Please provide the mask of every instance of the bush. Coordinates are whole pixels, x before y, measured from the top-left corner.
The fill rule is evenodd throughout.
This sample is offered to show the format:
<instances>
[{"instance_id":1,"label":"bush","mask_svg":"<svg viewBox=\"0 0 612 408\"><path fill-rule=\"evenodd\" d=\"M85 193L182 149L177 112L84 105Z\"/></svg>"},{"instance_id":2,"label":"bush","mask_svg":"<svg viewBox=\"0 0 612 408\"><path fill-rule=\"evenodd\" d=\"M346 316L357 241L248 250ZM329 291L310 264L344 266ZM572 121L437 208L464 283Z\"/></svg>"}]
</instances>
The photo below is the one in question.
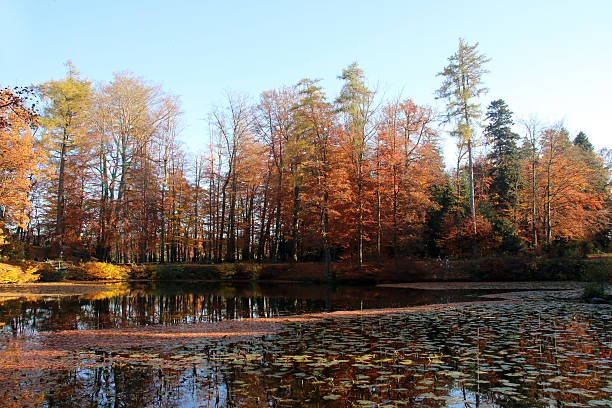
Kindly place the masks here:
<instances>
[{"instance_id":1,"label":"bush","mask_svg":"<svg viewBox=\"0 0 612 408\"><path fill-rule=\"evenodd\" d=\"M608 299L611 297L606 294L606 285L602 283L594 282L590 282L585 285L583 295L583 299L588 300L593 298L597 298Z\"/></svg>"},{"instance_id":2,"label":"bush","mask_svg":"<svg viewBox=\"0 0 612 408\"><path fill-rule=\"evenodd\" d=\"M261 264L253 263L254 264L250 264L249 273L251 281L252 280L259 280L261 272L263 268Z\"/></svg>"},{"instance_id":3,"label":"bush","mask_svg":"<svg viewBox=\"0 0 612 408\"><path fill-rule=\"evenodd\" d=\"M583 281L596 282L612 282L612 259L602 258L600 259L592 259L584 260L583 263L581 272Z\"/></svg>"},{"instance_id":4,"label":"bush","mask_svg":"<svg viewBox=\"0 0 612 408\"><path fill-rule=\"evenodd\" d=\"M131 265L129 272L129 278L136 280L152 280L156 270L156 265Z\"/></svg>"},{"instance_id":5,"label":"bush","mask_svg":"<svg viewBox=\"0 0 612 408\"><path fill-rule=\"evenodd\" d=\"M461 261L453 268L460 274L470 276L473 280L484 281L549 281L568 280L579 281L612 282L612 259L601 258L593 259L587 259L563 257L557 258L537 257L527 256L523 257L517 256L509 256L505 257L480 258Z\"/></svg>"},{"instance_id":6,"label":"bush","mask_svg":"<svg viewBox=\"0 0 612 408\"><path fill-rule=\"evenodd\" d=\"M26 264L22 265L12 265L4 263L0 263L0 284L13 283L21 283L37 281L39 279L39 275L37 272L37 267L33 266L30 266Z\"/></svg>"},{"instance_id":7,"label":"bush","mask_svg":"<svg viewBox=\"0 0 612 408\"><path fill-rule=\"evenodd\" d=\"M231 263L225 263L217 265L217 270L219 274L220 279L232 279L232 278L236 273L236 265Z\"/></svg>"},{"instance_id":8,"label":"bush","mask_svg":"<svg viewBox=\"0 0 612 408\"><path fill-rule=\"evenodd\" d=\"M89 262L78 266L69 267L66 271L66 279L73 280L124 280L128 278L129 267L99 262Z\"/></svg>"},{"instance_id":9,"label":"bush","mask_svg":"<svg viewBox=\"0 0 612 408\"><path fill-rule=\"evenodd\" d=\"M221 265L213 266L215 265L188 264L163 264L152 266L153 272L150 279L166 281L173 280L212 280L223 279L221 275L219 267L224 267ZM225 265L229 265L233 268L233 264L222 264Z\"/></svg>"},{"instance_id":10,"label":"bush","mask_svg":"<svg viewBox=\"0 0 612 408\"><path fill-rule=\"evenodd\" d=\"M64 279L64 271L57 269L50 264L45 262L41 262L43 263L38 263L39 267L37 272L40 274L40 281L45 282L56 282L60 281Z\"/></svg>"},{"instance_id":11,"label":"bush","mask_svg":"<svg viewBox=\"0 0 612 408\"><path fill-rule=\"evenodd\" d=\"M183 269L182 265L170 264L161 264L159 265L155 265L151 278L155 280L170 280L183 279Z\"/></svg>"}]
</instances>

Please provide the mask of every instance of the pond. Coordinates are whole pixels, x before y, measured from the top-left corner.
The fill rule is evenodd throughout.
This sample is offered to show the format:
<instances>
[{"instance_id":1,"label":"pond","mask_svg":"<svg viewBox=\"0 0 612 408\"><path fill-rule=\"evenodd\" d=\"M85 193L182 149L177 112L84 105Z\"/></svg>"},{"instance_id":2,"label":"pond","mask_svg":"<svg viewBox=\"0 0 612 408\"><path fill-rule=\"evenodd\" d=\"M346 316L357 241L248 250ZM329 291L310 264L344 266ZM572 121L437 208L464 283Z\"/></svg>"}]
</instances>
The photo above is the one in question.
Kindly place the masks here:
<instances>
[{"instance_id":1,"label":"pond","mask_svg":"<svg viewBox=\"0 0 612 408\"><path fill-rule=\"evenodd\" d=\"M577 301L542 300L466 303L489 291L461 290L432 291L396 288L330 287L295 285L232 285L211 283L164 285L164 289L148 285L120 288L101 294L40 300L14 299L0 305L2 328L0 383L0 406L127 407L159 406L170 407L296 407L414 407L557 407L612 406L612 306L583 304ZM252 322L278 321L273 331L263 325L235 337L225 328L218 337L198 333L193 337L173 337L187 328L227 326L236 331L236 319ZM317 314L323 311L413 306L450 303L446 305L370 313L347 313ZM310 312L307 318L276 318ZM96 341L124 337L127 341Z\"/></svg>"},{"instance_id":2,"label":"pond","mask_svg":"<svg viewBox=\"0 0 612 408\"><path fill-rule=\"evenodd\" d=\"M494 293L502 290L427 290L361 286L326 286L310 284L294 284L199 282L190 283L165 282L161 283L138 283L101 286L99 291L94 291L86 295L23 297L6 301L0 304L0 330L6 334L31 334L37 331L47 331L77 329L92 329L215 322L234 319L274 317L315 312L399 307L475 300L484 293Z\"/></svg>"}]
</instances>

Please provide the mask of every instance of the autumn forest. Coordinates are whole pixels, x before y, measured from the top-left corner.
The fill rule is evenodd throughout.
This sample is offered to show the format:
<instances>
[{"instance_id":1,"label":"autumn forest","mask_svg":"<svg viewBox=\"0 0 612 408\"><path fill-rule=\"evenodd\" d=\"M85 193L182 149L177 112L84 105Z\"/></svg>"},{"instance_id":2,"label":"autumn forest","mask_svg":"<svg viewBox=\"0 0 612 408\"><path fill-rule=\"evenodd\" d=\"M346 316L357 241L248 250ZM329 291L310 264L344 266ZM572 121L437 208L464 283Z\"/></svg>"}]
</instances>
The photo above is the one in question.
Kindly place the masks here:
<instances>
[{"instance_id":1,"label":"autumn forest","mask_svg":"<svg viewBox=\"0 0 612 408\"><path fill-rule=\"evenodd\" d=\"M570 134L561 123L542 123L537 117L517 118L502 97L480 107L485 90L487 58L476 47L462 42L439 74L441 88L432 91L447 106L441 113L408 98L384 98L355 62L337 76L342 85L339 95L327 95L317 80L305 78L292 85L264 92L253 100L239 93L227 93L222 104L208 113L209 133L201 136L201 153L191 152L181 142L181 110L179 98L132 73L117 73L110 82L91 83L69 62L65 78L27 87L0 91L0 224L5 253L44 247L48 258L69 257L119 263L316 262L345 261L356 265L375 260L397 261L402 258L454 258L534 252L569 255L610 251L612 197L610 191L610 150L595 151L585 133ZM449 130L456 144L456 166L445 169L441 138Z\"/></svg>"}]
</instances>

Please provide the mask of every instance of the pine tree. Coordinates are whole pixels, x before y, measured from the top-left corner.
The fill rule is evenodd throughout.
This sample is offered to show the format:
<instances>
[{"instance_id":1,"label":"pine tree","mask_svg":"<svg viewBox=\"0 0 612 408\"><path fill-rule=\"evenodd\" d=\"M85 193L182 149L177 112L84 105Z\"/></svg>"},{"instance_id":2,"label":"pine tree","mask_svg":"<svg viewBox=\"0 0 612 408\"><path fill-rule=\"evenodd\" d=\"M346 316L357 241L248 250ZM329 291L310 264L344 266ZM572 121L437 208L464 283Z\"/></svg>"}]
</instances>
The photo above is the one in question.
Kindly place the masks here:
<instances>
[{"instance_id":1,"label":"pine tree","mask_svg":"<svg viewBox=\"0 0 612 408\"><path fill-rule=\"evenodd\" d=\"M516 200L517 183L519 182L519 157L520 153L517 143L520 137L509 128L514 124L512 118L512 114L507 105L503 100L499 99L491 102L487 110L486 117L488 124L485 129L485 133L492 145L491 151L488 156L492 163L491 175L492 183L490 187L490 191L495 200L495 207L499 210L503 211L511 208L515 208Z\"/></svg>"}]
</instances>

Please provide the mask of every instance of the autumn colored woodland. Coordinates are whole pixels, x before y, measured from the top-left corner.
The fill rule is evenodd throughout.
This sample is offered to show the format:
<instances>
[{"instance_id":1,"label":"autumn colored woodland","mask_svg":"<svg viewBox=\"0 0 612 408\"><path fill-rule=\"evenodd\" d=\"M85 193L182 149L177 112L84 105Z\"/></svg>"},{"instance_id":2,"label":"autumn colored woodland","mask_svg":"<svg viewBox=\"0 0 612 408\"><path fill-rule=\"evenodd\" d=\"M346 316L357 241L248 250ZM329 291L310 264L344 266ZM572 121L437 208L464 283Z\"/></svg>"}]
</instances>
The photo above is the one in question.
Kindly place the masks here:
<instances>
[{"instance_id":1,"label":"autumn colored woodland","mask_svg":"<svg viewBox=\"0 0 612 408\"><path fill-rule=\"evenodd\" d=\"M34 246L47 248L49 257L68 256L120 263L269 261L273 262L344 261L360 265L364 261L395 260L405 256L443 258L562 250L589 252L610 250L612 197L610 191L610 150L595 152L585 133L570 135L563 125L516 118L502 98L480 109L478 96L486 91L480 84L487 60L473 47L462 43L440 75L442 84L436 95L447 103L447 112L437 112L410 99L385 99L367 84L364 73L355 62L341 72L342 89L338 96L327 96L316 80L306 79L279 89L265 91L252 100L238 93L226 95L223 105L208 114L210 133L201 137L201 154L187 150L181 142L181 110L178 98L132 73L117 73L111 82L90 83L69 63L67 77L24 89L3 89L0 94L0 217L5 251ZM457 167L446 171L443 161L440 138L449 129L456 138Z\"/></svg>"}]
</instances>

